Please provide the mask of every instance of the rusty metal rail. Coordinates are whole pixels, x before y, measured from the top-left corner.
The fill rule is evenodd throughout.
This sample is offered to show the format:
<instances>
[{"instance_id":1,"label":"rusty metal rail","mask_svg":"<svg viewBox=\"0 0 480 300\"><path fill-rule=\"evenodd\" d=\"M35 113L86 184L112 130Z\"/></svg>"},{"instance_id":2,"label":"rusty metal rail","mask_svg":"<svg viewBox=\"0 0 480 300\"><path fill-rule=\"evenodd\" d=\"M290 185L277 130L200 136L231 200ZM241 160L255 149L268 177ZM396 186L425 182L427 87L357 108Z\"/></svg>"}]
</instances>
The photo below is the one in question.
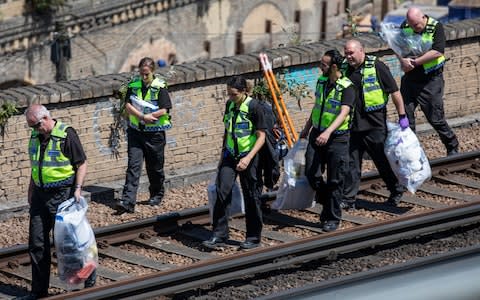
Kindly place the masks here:
<instances>
[{"instance_id":1,"label":"rusty metal rail","mask_svg":"<svg viewBox=\"0 0 480 300\"><path fill-rule=\"evenodd\" d=\"M162 295L170 295L201 286L207 284L213 284L219 281L223 282L274 270L291 265L302 263L329 257L335 257L339 254L352 252L358 250L391 243L420 235L428 234L480 222L480 203L472 203L459 208L449 208L430 213L414 216L407 216L400 219L355 228L305 239L267 248L252 251L224 258L214 259L178 269L161 272L115 283L104 287L82 290L68 295L80 300L95 299L148 299ZM50 299L64 299L65 295L58 295Z\"/></svg>"},{"instance_id":2,"label":"rusty metal rail","mask_svg":"<svg viewBox=\"0 0 480 300\"><path fill-rule=\"evenodd\" d=\"M264 247L247 253L241 252L222 258L198 248L185 246L173 245L160 235L174 233L186 236L200 241L210 234L204 226L209 224L208 207L202 207L169 213L142 220L95 229L100 256L114 258L155 270L154 274L135 278L110 270L99 268L99 276L110 279L113 283L106 286L76 292L72 295L79 299L119 299L124 297L143 299L156 295L173 293L207 283L241 277L252 272L259 272L310 259L316 259L339 252L346 252L377 243L386 243L410 234L443 230L449 227L478 222L477 209L480 213L480 195L463 195L455 195L463 200L465 204L453 207L410 196L405 198L404 202L431 207L432 211L422 214L398 216L392 221L380 222L364 217L344 214L344 220L357 224L355 228L342 230L329 234L322 233L319 227L304 224L297 219L284 220L286 216L276 213L266 217L293 226L310 230L318 235L311 238L300 239L278 232L266 232L266 237L284 243L277 246ZM431 161L433 180L476 188L480 181L467 179L454 173L465 172L479 178L480 152L477 151ZM20 245L0 250L0 271L5 274L29 280L27 245ZM116 246L123 243L131 243L192 258L195 262L187 267L180 267L159 262L121 250ZM377 173L369 173L362 177L362 190L378 195L384 195L385 190L373 188L381 180ZM427 184L423 189L427 192L440 194L453 192L446 192ZM52 278L51 285L61 289L66 287L57 279ZM241 222L233 220L231 225L242 231ZM265 194L265 198L275 198L275 193ZM62 294L51 298L60 300ZM318 208L309 211L319 213Z\"/></svg>"}]
</instances>

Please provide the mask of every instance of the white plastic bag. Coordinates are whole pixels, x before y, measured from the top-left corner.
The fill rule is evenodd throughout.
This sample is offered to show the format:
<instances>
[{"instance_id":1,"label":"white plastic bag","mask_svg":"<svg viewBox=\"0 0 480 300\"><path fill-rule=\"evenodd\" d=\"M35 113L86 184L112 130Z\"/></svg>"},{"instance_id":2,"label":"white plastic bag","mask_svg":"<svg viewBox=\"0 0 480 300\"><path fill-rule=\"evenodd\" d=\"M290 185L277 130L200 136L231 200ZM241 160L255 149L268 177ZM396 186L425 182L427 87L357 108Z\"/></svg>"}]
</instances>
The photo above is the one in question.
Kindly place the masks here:
<instances>
[{"instance_id":1,"label":"white plastic bag","mask_svg":"<svg viewBox=\"0 0 480 300\"><path fill-rule=\"evenodd\" d=\"M384 41L386 41L390 47L394 52L402 57L416 57L421 55L425 53L431 49L431 43L427 43L422 41L422 35L420 34L407 35L403 31L399 26L393 23L381 23L381 32L380 34Z\"/></svg>"},{"instance_id":2,"label":"white plastic bag","mask_svg":"<svg viewBox=\"0 0 480 300\"><path fill-rule=\"evenodd\" d=\"M303 175L295 180L295 185L293 186L289 185L287 181L286 176L284 176L281 183L275 200L271 205L271 209L275 210L296 209L304 209L314 207L315 203L315 191L310 185L305 175Z\"/></svg>"},{"instance_id":3,"label":"white plastic bag","mask_svg":"<svg viewBox=\"0 0 480 300\"><path fill-rule=\"evenodd\" d=\"M402 130L398 124L387 122L388 134L385 143L385 153L393 171L400 183L406 187L411 193L415 193L419 186L431 177L431 168L428 160L415 133L409 128Z\"/></svg>"},{"instance_id":4,"label":"white plastic bag","mask_svg":"<svg viewBox=\"0 0 480 300\"><path fill-rule=\"evenodd\" d=\"M84 282L98 266L98 252L93 231L86 217L88 206L86 200L82 197L79 202L75 202L75 198L70 198L59 205L55 218L54 235L55 246L58 263L58 274L61 281L65 282L70 289L74 289L80 284Z\"/></svg>"},{"instance_id":5,"label":"white plastic bag","mask_svg":"<svg viewBox=\"0 0 480 300\"><path fill-rule=\"evenodd\" d=\"M132 105L138 110L146 114L153 112L157 110L158 110L158 106L153 105L151 102L148 102L138 98L136 95L131 95L130 98L132 102Z\"/></svg>"},{"instance_id":6,"label":"white plastic bag","mask_svg":"<svg viewBox=\"0 0 480 300\"><path fill-rule=\"evenodd\" d=\"M229 216L233 217L234 216L243 215L245 212L245 208L243 194L236 180L232 189L232 199L230 207ZM207 188L208 198L208 204L210 215L211 220L213 220L213 210L217 199L216 180L217 174L215 173L210 182Z\"/></svg>"},{"instance_id":7,"label":"white plastic bag","mask_svg":"<svg viewBox=\"0 0 480 300\"><path fill-rule=\"evenodd\" d=\"M288 209L304 209L312 207L315 205L314 197L316 192L311 187L305 174L305 155L308 144L308 139L300 139L295 144L284 159L284 175L278 190L276 200L272 203L271 208L275 210Z\"/></svg>"},{"instance_id":8,"label":"white plastic bag","mask_svg":"<svg viewBox=\"0 0 480 300\"><path fill-rule=\"evenodd\" d=\"M299 139L288 153L284 159L284 166L286 181L289 186L295 187L297 179L303 177L305 172L305 155L308 143L308 139Z\"/></svg>"}]
</instances>

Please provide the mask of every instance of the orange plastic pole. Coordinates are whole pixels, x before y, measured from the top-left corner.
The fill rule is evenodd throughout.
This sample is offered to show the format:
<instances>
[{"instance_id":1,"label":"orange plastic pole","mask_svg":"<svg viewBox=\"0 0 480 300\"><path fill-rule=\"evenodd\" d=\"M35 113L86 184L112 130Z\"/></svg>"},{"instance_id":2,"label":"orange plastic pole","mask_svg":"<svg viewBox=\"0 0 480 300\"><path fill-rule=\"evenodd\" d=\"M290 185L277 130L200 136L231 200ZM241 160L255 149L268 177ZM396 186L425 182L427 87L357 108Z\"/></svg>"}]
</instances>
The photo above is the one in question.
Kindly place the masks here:
<instances>
[{"instance_id":1,"label":"orange plastic pole","mask_svg":"<svg viewBox=\"0 0 480 300\"><path fill-rule=\"evenodd\" d=\"M279 87L278 86L272 67L268 59L268 55L264 53L260 53L261 63L262 61L262 67L264 68L265 76L267 79L272 96L276 102L276 108L282 123L287 139L289 147L291 147L294 142L298 140L298 136L296 132L292 121L289 115ZM277 91L281 101L278 101L276 98L276 93ZM285 125L283 118L287 120L289 128ZM293 137L293 142L290 136L290 133ZM279 107L279 102L282 107Z\"/></svg>"},{"instance_id":2,"label":"orange plastic pole","mask_svg":"<svg viewBox=\"0 0 480 300\"><path fill-rule=\"evenodd\" d=\"M280 96L280 103L281 105L286 118L291 130L292 136L293 134L294 141L298 141L298 136L295 130L292 120L289 115L288 111L286 107L285 102L281 93L280 88L279 88L276 80L273 80L274 85ZM265 58L267 61L269 66L268 70L272 77L275 78L272 68L269 62L268 63L268 58L265 53Z\"/></svg>"},{"instance_id":3,"label":"orange plastic pole","mask_svg":"<svg viewBox=\"0 0 480 300\"><path fill-rule=\"evenodd\" d=\"M279 117L281 124L281 125L285 132L285 134L289 148L293 146L293 143L290 136L289 131L286 124L284 119L282 110L278 102L275 90L271 81L270 74L268 71L265 59L266 59L266 55L264 53L260 53L259 57L261 62L265 77L270 91L272 95L273 101Z\"/></svg>"}]
</instances>

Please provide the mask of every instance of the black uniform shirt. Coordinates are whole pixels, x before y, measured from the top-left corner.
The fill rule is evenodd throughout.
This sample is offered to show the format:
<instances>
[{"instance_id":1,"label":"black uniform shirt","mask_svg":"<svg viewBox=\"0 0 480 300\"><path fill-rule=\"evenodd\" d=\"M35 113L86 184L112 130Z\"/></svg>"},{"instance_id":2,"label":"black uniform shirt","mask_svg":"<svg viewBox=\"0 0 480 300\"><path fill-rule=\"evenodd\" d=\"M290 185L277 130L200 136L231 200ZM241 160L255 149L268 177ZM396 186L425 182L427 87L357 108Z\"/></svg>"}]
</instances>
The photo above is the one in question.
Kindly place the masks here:
<instances>
[{"instance_id":1,"label":"black uniform shirt","mask_svg":"<svg viewBox=\"0 0 480 300\"><path fill-rule=\"evenodd\" d=\"M409 72L405 73L405 79L411 81L427 81L433 76L443 72L443 67L428 74L425 74L422 65L419 65ZM438 22L435 27L433 38L432 50L435 50L443 54L445 49L446 41L443 25L439 22ZM404 26L405 22L401 25ZM426 30L426 26L424 30Z\"/></svg>"},{"instance_id":2,"label":"black uniform shirt","mask_svg":"<svg viewBox=\"0 0 480 300\"><path fill-rule=\"evenodd\" d=\"M351 131L363 131L386 128L386 107L376 111L368 112L365 111L365 105L362 84L362 75L361 71L365 64L363 64L356 69L349 66L347 70L346 74L356 87L358 91L358 101L355 102L355 108ZM375 67L378 81L383 91L388 94L398 91L398 86L389 69L383 62L378 59L375 62Z\"/></svg>"}]
</instances>

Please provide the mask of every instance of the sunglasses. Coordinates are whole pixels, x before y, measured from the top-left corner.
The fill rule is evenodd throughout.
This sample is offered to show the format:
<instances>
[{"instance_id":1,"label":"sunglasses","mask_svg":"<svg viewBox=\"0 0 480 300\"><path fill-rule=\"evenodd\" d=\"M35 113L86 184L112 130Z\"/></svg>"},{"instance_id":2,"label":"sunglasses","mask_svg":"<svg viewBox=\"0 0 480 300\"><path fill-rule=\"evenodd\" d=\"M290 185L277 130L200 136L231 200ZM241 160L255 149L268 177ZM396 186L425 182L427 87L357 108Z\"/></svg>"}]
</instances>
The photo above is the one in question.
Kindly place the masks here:
<instances>
[{"instance_id":1,"label":"sunglasses","mask_svg":"<svg viewBox=\"0 0 480 300\"><path fill-rule=\"evenodd\" d=\"M38 129L41 125L43 121L43 119L40 119L38 122L31 126L30 127L34 129Z\"/></svg>"}]
</instances>

